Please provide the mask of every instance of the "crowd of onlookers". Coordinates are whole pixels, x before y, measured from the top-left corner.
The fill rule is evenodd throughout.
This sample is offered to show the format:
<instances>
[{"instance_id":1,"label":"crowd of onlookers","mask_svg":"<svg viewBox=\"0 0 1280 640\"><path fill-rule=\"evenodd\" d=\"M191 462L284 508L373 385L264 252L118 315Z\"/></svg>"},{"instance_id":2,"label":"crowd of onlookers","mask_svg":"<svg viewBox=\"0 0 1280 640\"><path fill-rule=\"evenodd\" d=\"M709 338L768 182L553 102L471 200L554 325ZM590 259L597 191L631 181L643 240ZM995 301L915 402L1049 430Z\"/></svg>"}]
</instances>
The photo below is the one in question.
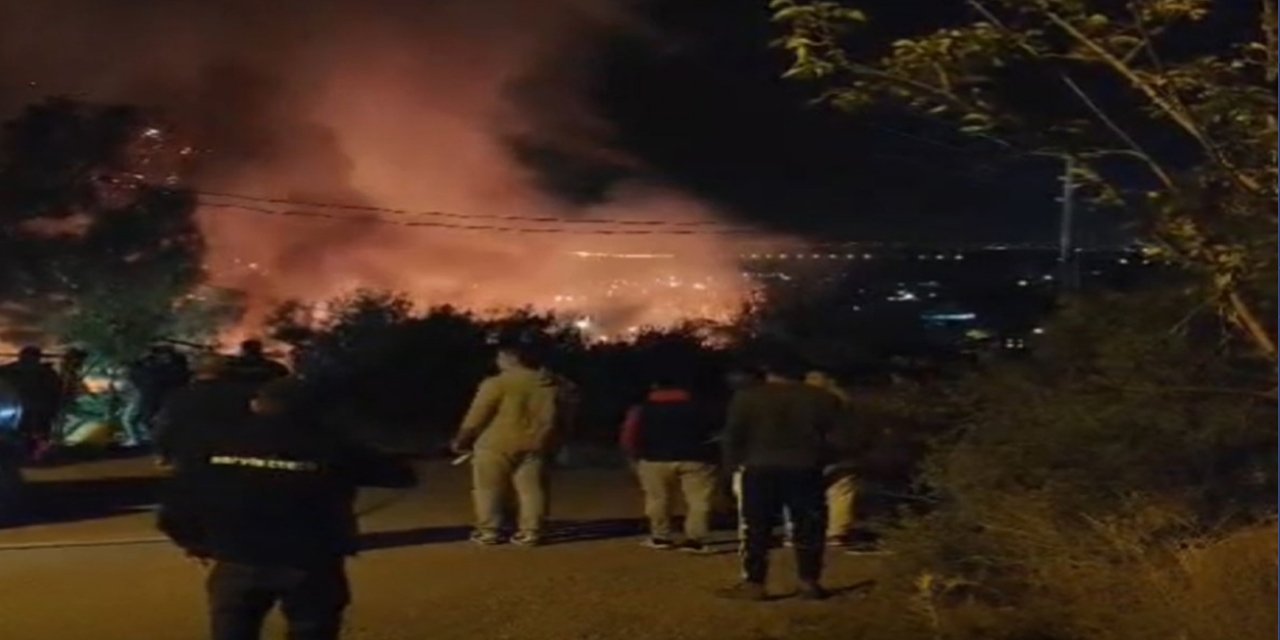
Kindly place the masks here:
<instances>
[{"instance_id":1,"label":"crowd of onlookers","mask_svg":"<svg viewBox=\"0 0 1280 640\"><path fill-rule=\"evenodd\" d=\"M296 638L336 638L348 595L343 559L356 550L357 528L353 505L358 486L407 486L415 482L411 469L400 460L370 451L333 423L324 393L265 355L260 342L247 341L235 357L204 352L191 361L171 346L157 346L122 371L124 445L150 444L162 466L170 471L159 517L161 529L193 557L210 565L209 590L214 638L256 637L266 610L281 603ZM728 373L731 399L700 393L677 362L654 368L649 392L627 412L618 438L643 491L648 530L643 546L698 554L710 551L713 516L720 498L730 494L736 505L742 581L718 593L726 598L764 600L769 554L775 543L775 525L784 524L786 544L795 550L801 598L825 598L821 577L825 550L852 543L857 463L866 446L866 427L854 418L851 396L829 374L783 354ZM474 544L536 547L546 542L550 467L579 417L580 387L548 368L544 352L516 341L496 348L496 372L479 385L450 445L459 463L469 460L473 484ZM20 431L26 452L37 459L60 437L68 406L82 390L84 355L69 351L59 370L45 363L39 349L29 348L0 371L23 399Z\"/></svg>"},{"instance_id":2,"label":"crowd of onlookers","mask_svg":"<svg viewBox=\"0 0 1280 640\"><path fill-rule=\"evenodd\" d=\"M722 592L726 597L762 599L776 519L786 520L788 543L795 549L802 596L819 600L826 595L820 581L825 547L846 547L851 541L856 483L854 472L865 438L851 411L850 398L830 376L785 354L764 360L758 371L742 370L734 377L735 391L726 408L694 394L678 366L657 372L648 396L628 412L620 434L620 445L629 457L644 494L650 533L644 545L654 549L677 549L694 554L707 552L713 511L720 478L729 476L736 501L743 566L743 582ZM508 543L537 547L544 539L548 501L547 464L572 420L577 389L549 373L536 351L516 345L498 349L497 373L482 382L451 446L457 454L471 457L476 528L471 540L485 546ZM674 519L677 494L685 505L683 536L676 537ZM514 493L515 522L506 520Z\"/></svg>"},{"instance_id":3,"label":"crowd of onlookers","mask_svg":"<svg viewBox=\"0 0 1280 640\"><path fill-rule=\"evenodd\" d=\"M15 360L0 367L0 384L6 385L13 397L16 424L12 425L18 437L18 444L23 456L40 459L53 443L56 429L65 410L75 402L82 386L81 377L86 358L84 351L71 349L62 355L56 367L46 362L46 355L39 347L29 346L21 349Z\"/></svg>"},{"instance_id":4,"label":"crowd of onlookers","mask_svg":"<svg viewBox=\"0 0 1280 640\"><path fill-rule=\"evenodd\" d=\"M167 400L192 380L190 359L173 345L159 344L123 367L99 372L91 371L88 353L72 347L54 358L35 346L23 347L12 362L0 366L0 382L14 398L16 420L13 426L22 458L39 462L69 439L87 437L80 431L86 428L103 432L111 431L113 424L119 427L118 433L107 433L112 443L124 447L148 446L153 440L157 417ZM225 358L229 374L250 381L288 375L287 367L266 357L261 341L251 340L243 343L237 355ZM103 384L99 390L85 381L95 373L102 373Z\"/></svg>"},{"instance_id":5,"label":"crowd of onlookers","mask_svg":"<svg viewBox=\"0 0 1280 640\"><path fill-rule=\"evenodd\" d=\"M324 400L302 380L284 376L246 386L221 357L200 361L195 380L174 394L159 412L157 446L172 474L160 514L161 529L191 556L211 566L208 583L214 639L257 637L265 613L279 603L288 619L292 638L336 639L349 595L344 559L358 549L354 499L358 486L408 486L414 482L412 470L400 461L365 450L325 419ZM800 597L820 600L827 595L821 580L826 549L848 543L856 485L851 464L859 445L858 426L851 418L848 396L828 376L784 355L763 361L759 370L734 374L735 392L726 407L689 391L677 366L659 372L647 397L629 411L619 437L643 489L649 529L645 547L703 553L710 549L711 516L720 478L730 477L738 515L742 580L717 593L725 598L763 600L776 523L786 522L788 544L795 550ZM575 384L548 369L544 355L529 345L510 343L496 348L496 373L481 381L450 445L459 463L470 460L474 514L471 541L479 545L538 547L548 540L549 468L576 420L581 391ZM683 535L676 535L676 494L685 502Z\"/></svg>"}]
</instances>

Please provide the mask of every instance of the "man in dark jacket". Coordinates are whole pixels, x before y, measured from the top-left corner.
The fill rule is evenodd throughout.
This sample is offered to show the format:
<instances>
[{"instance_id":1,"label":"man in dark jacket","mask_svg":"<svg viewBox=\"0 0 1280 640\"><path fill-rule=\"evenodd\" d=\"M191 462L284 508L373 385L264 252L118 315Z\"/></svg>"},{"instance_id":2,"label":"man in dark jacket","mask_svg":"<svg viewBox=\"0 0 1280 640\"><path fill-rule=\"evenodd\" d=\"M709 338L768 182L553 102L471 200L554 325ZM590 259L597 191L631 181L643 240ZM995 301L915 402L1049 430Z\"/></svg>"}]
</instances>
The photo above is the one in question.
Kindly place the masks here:
<instances>
[{"instance_id":1,"label":"man in dark jacket","mask_svg":"<svg viewBox=\"0 0 1280 640\"><path fill-rule=\"evenodd\" d=\"M0 374L16 391L22 403L22 410L20 426L22 445L25 454L37 459L41 457L50 444L52 426L57 413L60 390L60 381L54 368L43 361L44 355L40 347L28 346L21 349L17 360L0 368Z\"/></svg>"},{"instance_id":2,"label":"man in dark jacket","mask_svg":"<svg viewBox=\"0 0 1280 640\"><path fill-rule=\"evenodd\" d=\"M622 429L621 446L630 458L636 461L635 468L645 495L645 513L650 523L650 537L644 545L656 549L678 549L694 553L703 552L710 527L710 516L716 488L715 448L711 441L716 431L711 414L685 389L668 378L656 381L644 402L630 409ZM676 544L671 526L675 486L680 486L686 507L683 542Z\"/></svg>"},{"instance_id":3,"label":"man in dark jacket","mask_svg":"<svg viewBox=\"0 0 1280 640\"><path fill-rule=\"evenodd\" d=\"M802 597L819 600L827 595L820 585L826 521L823 468L830 458L829 434L840 412L839 400L828 392L798 382L805 368L787 358L778 358L767 364L765 383L739 391L731 401L723 443L726 468L740 470L739 509L742 525L743 583L720 592L723 597L764 600L772 532L784 509L790 513L794 524L794 544Z\"/></svg>"},{"instance_id":4,"label":"man in dark jacket","mask_svg":"<svg viewBox=\"0 0 1280 640\"><path fill-rule=\"evenodd\" d=\"M356 449L327 434L300 407L300 391L295 381L284 379L263 386L253 400L250 419L228 425L204 443L199 461L179 467L169 486L160 514L160 528L192 556L214 563L207 580L213 640L258 639L265 616L278 602L287 621L290 640L335 640L339 635L343 611L350 600L344 558L357 550L356 528L353 506L356 485L409 486L414 482L410 470L370 456L355 454Z\"/></svg>"},{"instance_id":5,"label":"man in dark jacket","mask_svg":"<svg viewBox=\"0 0 1280 640\"><path fill-rule=\"evenodd\" d=\"M184 387L190 381L191 375L187 358L170 345L155 345L146 354L128 367L127 379L133 388L132 400L126 409L124 423L128 436L128 444L135 445L154 439L155 419L169 397L176 391Z\"/></svg>"},{"instance_id":6,"label":"man in dark jacket","mask_svg":"<svg viewBox=\"0 0 1280 640\"><path fill-rule=\"evenodd\" d=\"M249 384L229 377L229 359L218 354L209 354L196 359L192 382L172 393L154 419L153 438L157 456L166 464L177 464L187 457L200 455L200 442L215 437L230 425L242 422L249 416L254 389Z\"/></svg>"},{"instance_id":7,"label":"man in dark jacket","mask_svg":"<svg viewBox=\"0 0 1280 640\"><path fill-rule=\"evenodd\" d=\"M240 344L240 353L229 361L229 374L242 381L255 386L264 384L273 380L286 377L290 374L289 369L284 365L268 357L265 352L263 344L260 340L246 340Z\"/></svg>"}]
</instances>

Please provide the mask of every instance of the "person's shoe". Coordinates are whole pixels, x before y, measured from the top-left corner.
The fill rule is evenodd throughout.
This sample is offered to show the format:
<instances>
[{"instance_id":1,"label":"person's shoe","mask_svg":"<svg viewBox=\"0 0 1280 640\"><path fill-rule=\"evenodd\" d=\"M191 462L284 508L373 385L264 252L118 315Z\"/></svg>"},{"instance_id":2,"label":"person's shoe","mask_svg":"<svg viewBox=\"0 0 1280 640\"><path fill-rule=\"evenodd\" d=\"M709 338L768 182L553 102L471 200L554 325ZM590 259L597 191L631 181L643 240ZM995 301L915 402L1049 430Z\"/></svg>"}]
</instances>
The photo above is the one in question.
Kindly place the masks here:
<instances>
[{"instance_id":1,"label":"person's shoe","mask_svg":"<svg viewBox=\"0 0 1280 640\"><path fill-rule=\"evenodd\" d=\"M850 546L850 544L847 538L842 536L828 536L826 539L826 546L830 548L846 548Z\"/></svg>"},{"instance_id":2,"label":"person's shoe","mask_svg":"<svg viewBox=\"0 0 1280 640\"><path fill-rule=\"evenodd\" d=\"M473 531L470 536L470 541L481 546L495 546L503 544L503 539L499 536L495 534L484 533L479 531Z\"/></svg>"},{"instance_id":3,"label":"person's shoe","mask_svg":"<svg viewBox=\"0 0 1280 640\"><path fill-rule=\"evenodd\" d=\"M704 543L699 540L685 540L675 547L681 552L695 555L708 553L710 550Z\"/></svg>"},{"instance_id":4,"label":"person's shoe","mask_svg":"<svg viewBox=\"0 0 1280 640\"><path fill-rule=\"evenodd\" d=\"M525 532L521 532L514 535L511 539L511 543L518 546L531 547L541 546L542 542L541 537L536 534Z\"/></svg>"},{"instance_id":5,"label":"person's shoe","mask_svg":"<svg viewBox=\"0 0 1280 640\"><path fill-rule=\"evenodd\" d=\"M642 542L641 545L647 548L658 550L670 550L676 547L675 543L671 540L663 538L651 537Z\"/></svg>"},{"instance_id":6,"label":"person's shoe","mask_svg":"<svg viewBox=\"0 0 1280 640\"><path fill-rule=\"evenodd\" d=\"M827 599L830 595L819 583L813 582L806 582L801 585L797 594L800 599L811 601L819 601Z\"/></svg>"},{"instance_id":7,"label":"person's shoe","mask_svg":"<svg viewBox=\"0 0 1280 640\"><path fill-rule=\"evenodd\" d=\"M746 601L759 602L765 601L767 598L766 590L763 584L746 581L743 581L733 586L716 590L716 596L723 599Z\"/></svg>"}]
</instances>

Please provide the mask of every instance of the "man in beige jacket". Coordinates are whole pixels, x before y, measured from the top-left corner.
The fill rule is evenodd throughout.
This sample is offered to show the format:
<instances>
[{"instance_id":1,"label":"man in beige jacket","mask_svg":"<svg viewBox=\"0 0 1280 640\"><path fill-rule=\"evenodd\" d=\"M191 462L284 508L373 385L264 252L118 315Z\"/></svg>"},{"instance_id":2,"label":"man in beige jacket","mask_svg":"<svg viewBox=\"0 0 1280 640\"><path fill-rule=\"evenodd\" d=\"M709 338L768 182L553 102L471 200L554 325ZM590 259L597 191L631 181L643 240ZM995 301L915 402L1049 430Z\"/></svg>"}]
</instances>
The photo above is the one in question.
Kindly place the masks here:
<instances>
[{"instance_id":1,"label":"man in beige jacket","mask_svg":"<svg viewBox=\"0 0 1280 640\"><path fill-rule=\"evenodd\" d=\"M518 508L517 532L509 539L513 544L536 546L541 542L547 511L547 465L564 434L568 416L569 384L541 368L541 364L526 346L500 346L496 360L499 373L483 380L451 446L458 453L472 452L473 494L476 521L471 540L484 546L504 543L504 517L512 486L515 491Z\"/></svg>"}]
</instances>

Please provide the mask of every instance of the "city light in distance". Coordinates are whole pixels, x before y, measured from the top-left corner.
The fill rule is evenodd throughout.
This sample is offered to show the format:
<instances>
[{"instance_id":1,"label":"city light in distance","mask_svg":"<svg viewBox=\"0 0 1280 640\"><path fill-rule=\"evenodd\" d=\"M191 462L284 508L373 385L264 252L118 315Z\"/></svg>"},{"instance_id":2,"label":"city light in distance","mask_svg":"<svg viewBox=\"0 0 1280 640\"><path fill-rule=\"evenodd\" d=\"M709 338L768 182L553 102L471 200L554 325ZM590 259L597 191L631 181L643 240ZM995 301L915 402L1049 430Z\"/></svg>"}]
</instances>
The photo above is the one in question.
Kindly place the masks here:
<instances>
[{"instance_id":1,"label":"city light in distance","mask_svg":"<svg viewBox=\"0 0 1280 640\"><path fill-rule=\"evenodd\" d=\"M658 253L611 253L603 252L575 251L570 254L579 258L631 259L672 259L676 257L674 254Z\"/></svg>"}]
</instances>

